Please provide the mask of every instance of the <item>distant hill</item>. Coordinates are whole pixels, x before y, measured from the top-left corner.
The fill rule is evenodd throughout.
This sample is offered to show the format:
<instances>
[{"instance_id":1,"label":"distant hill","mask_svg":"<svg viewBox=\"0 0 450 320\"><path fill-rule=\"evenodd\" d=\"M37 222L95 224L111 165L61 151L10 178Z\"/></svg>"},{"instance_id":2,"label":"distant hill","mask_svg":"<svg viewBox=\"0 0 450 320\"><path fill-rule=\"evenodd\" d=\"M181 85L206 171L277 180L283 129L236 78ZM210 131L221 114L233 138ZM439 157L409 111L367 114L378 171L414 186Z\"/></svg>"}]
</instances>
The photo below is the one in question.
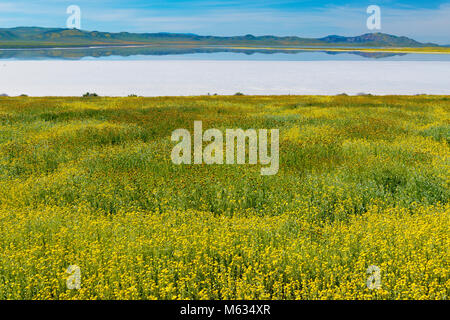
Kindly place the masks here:
<instances>
[{"instance_id":1,"label":"distant hill","mask_svg":"<svg viewBox=\"0 0 450 320\"><path fill-rule=\"evenodd\" d=\"M353 37L345 37L333 35L318 39L327 43L340 44L354 44L358 45L363 44L372 44L381 46L386 47L417 47L432 46L435 44L424 44L404 36L400 37L387 34L377 33L370 33L359 36Z\"/></svg>"},{"instance_id":2,"label":"distant hill","mask_svg":"<svg viewBox=\"0 0 450 320\"><path fill-rule=\"evenodd\" d=\"M228 45L271 46L290 46L303 47L307 46L326 47L409 47L416 48L423 47L438 46L431 43L421 43L409 38L380 33L370 33L354 37L348 37L333 35L322 38L304 38L293 36L284 37L272 36L255 36L251 35L227 37L209 36L202 36L194 34L170 33L132 33L124 32L116 33L57 28L22 27L14 28L0 28L0 48L19 48L89 46L140 45L152 44L204 45Z\"/></svg>"}]
</instances>

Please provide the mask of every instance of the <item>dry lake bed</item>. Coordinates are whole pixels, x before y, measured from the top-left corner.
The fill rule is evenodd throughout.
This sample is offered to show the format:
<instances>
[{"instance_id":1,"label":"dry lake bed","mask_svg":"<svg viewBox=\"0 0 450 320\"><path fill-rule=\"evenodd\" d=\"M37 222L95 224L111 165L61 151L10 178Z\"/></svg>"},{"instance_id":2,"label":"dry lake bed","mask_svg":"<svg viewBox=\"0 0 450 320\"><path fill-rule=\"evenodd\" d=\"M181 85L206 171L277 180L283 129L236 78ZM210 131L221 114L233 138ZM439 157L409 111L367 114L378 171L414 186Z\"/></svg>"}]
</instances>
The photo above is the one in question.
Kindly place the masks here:
<instances>
[{"instance_id":1,"label":"dry lake bed","mask_svg":"<svg viewBox=\"0 0 450 320\"><path fill-rule=\"evenodd\" d=\"M450 61L251 61L183 60L153 60L111 61L103 60L63 61L59 60L31 61L9 61L0 61L0 94L15 95L26 94L32 96L79 96L87 92L94 92L103 96L126 96L132 94L147 96L168 96L218 94L225 95L241 92L245 94L272 95L297 94L323 95L368 93L381 95L396 94L406 95L419 94L431 94L446 95L450 94Z\"/></svg>"}]
</instances>

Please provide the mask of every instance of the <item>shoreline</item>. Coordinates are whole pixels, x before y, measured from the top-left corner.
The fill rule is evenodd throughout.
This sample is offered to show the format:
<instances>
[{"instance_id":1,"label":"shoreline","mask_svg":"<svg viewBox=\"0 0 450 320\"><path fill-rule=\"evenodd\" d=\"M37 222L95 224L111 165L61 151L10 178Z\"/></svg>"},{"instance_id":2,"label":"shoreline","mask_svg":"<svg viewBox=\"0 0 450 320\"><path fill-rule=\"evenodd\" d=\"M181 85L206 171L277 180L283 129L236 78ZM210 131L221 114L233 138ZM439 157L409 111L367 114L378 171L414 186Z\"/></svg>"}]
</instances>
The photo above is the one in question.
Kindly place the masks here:
<instances>
[{"instance_id":1,"label":"shoreline","mask_svg":"<svg viewBox=\"0 0 450 320\"><path fill-rule=\"evenodd\" d=\"M415 48L406 48L386 49L356 48L354 49L330 48L279 48L263 47L265 48L258 48L258 50L265 50L269 51L273 50L288 51L304 51L321 52L325 51L332 52L358 52L381 53L396 53L419 54L450 54L450 48L447 48L447 51L441 51L443 50L435 51L425 51L415 50ZM252 47L225 47L225 48L237 50L256 50Z\"/></svg>"},{"instance_id":2,"label":"shoreline","mask_svg":"<svg viewBox=\"0 0 450 320\"><path fill-rule=\"evenodd\" d=\"M0 45L0 51L14 51L61 50L76 50L99 49L105 49L112 48L116 49L125 48L149 48L154 47L173 48L211 49L242 50L289 51L300 51L321 52L325 51L332 52L358 52L381 53L398 53L431 54L450 54L450 47L438 47L434 48L430 47L416 48L401 48L397 47L391 48L383 48L341 47L278 47L264 46L260 47L248 46L224 45L210 45L200 46L181 44L149 44L145 45L139 44L131 44L129 45L101 45L79 46L40 47L11 48L7 47L3 48Z\"/></svg>"}]
</instances>

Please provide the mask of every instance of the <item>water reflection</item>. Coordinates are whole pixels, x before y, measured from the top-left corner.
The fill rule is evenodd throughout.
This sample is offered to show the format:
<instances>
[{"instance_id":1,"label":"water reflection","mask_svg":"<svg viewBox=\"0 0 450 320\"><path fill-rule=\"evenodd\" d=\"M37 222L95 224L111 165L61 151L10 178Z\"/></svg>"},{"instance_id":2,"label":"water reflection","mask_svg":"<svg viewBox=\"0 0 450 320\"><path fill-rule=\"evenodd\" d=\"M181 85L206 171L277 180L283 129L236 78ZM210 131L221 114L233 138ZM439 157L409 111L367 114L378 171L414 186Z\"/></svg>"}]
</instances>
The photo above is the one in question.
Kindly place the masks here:
<instances>
[{"instance_id":1,"label":"water reflection","mask_svg":"<svg viewBox=\"0 0 450 320\"><path fill-rule=\"evenodd\" d=\"M183 60L196 59L216 60L220 59L231 60L298 60L302 61L309 60L363 60L372 59L395 60L436 60L437 56L449 56L447 55L434 55L376 52L357 52L353 51L343 52L336 52L323 50L319 51L299 50L288 50L245 49L241 49L205 47L189 47L173 46L169 47L151 46L133 46L129 47L101 47L79 48L43 49L4 49L0 50L0 59L5 60L44 60L53 59L70 60L93 59L103 59L107 60L114 59L124 60L129 59L157 59L162 57L172 59L180 59L181 55Z\"/></svg>"}]
</instances>

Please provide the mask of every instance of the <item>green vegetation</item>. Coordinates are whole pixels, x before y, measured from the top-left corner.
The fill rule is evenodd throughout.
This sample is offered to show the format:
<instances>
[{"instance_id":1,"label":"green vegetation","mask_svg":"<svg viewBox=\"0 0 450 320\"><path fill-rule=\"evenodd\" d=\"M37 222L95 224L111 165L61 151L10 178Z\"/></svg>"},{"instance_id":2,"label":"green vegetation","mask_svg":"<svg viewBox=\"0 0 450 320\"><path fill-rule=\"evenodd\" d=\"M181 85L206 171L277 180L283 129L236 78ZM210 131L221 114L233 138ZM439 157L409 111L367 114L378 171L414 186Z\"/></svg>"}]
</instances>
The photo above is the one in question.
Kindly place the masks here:
<instances>
[{"instance_id":1,"label":"green vegetation","mask_svg":"<svg viewBox=\"0 0 450 320\"><path fill-rule=\"evenodd\" d=\"M97 97L99 96L95 93L92 93L88 92L84 94L83 93L83 97L87 98L90 97Z\"/></svg>"},{"instance_id":2,"label":"green vegetation","mask_svg":"<svg viewBox=\"0 0 450 320\"><path fill-rule=\"evenodd\" d=\"M336 96L332 97L298 96L203 96L163 98L56 98L0 97L0 294L0 299L375 299L449 299L449 269L449 180L450 96ZM192 132L194 120L202 120L204 128L280 129L280 172L275 176L260 176L260 165L173 165L169 157L174 144L169 139L174 129L185 128ZM366 287L366 270L371 264L381 268L381 289L371 290ZM81 290L67 290L68 265L78 265L81 270Z\"/></svg>"},{"instance_id":3,"label":"green vegetation","mask_svg":"<svg viewBox=\"0 0 450 320\"><path fill-rule=\"evenodd\" d=\"M91 31L73 29L26 27L14 28L0 29L0 48L18 48L71 47L99 45L107 46L144 45L180 45L195 46L216 45L227 46L234 45L258 47L263 46L275 46L282 47L286 46L301 47L315 46L320 47L350 47L354 48L379 47L401 48L430 47L440 47L431 43L421 43L409 38L380 33L371 33L353 37L329 36L322 38L302 38L294 36L283 37L271 36L255 36L251 35L227 37L209 36L202 36L194 34L172 33L134 33L122 32L118 33Z\"/></svg>"}]
</instances>

